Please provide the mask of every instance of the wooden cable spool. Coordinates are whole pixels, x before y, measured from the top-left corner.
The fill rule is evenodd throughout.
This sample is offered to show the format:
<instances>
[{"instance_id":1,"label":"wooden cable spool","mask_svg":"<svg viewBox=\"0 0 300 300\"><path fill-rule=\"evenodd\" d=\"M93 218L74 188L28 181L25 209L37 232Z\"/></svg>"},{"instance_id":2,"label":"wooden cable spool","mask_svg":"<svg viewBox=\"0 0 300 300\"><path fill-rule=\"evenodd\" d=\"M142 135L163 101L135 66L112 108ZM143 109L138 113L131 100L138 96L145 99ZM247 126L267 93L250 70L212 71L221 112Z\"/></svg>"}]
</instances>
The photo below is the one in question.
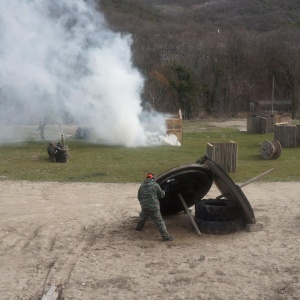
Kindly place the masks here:
<instances>
[{"instance_id":1,"label":"wooden cable spool","mask_svg":"<svg viewBox=\"0 0 300 300\"><path fill-rule=\"evenodd\" d=\"M276 159L280 157L282 150L281 144L276 140L275 140L271 142L269 141L265 141L261 144L261 148L260 150L261 154L264 159Z\"/></svg>"}]
</instances>

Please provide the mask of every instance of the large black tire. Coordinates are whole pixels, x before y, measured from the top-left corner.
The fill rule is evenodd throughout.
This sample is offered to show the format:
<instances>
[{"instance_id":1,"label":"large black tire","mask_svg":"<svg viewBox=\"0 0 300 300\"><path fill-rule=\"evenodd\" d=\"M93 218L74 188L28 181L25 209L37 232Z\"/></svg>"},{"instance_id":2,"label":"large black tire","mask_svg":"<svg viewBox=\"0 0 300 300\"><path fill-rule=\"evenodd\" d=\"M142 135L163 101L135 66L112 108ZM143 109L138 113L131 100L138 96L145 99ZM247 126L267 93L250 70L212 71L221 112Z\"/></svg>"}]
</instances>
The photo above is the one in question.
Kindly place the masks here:
<instances>
[{"instance_id":1,"label":"large black tire","mask_svg":"<svg viewBox=\"0 0 300 300\"><path fill-rule=\"evenodd\" d=\"M213 234L228 234L236 232L242 229L244 225L241 217L234 220L226 221L209 221L201 219L195 217L195 221L199 229L202 233Z\"/></svg>"},{"instance_id":2,"label":"large black tire","mask_svg":"<svg viewBox=\"0 0 300 300\"><path fill-rule=\"evenodd\" d=\"M220 191L221 194L225 196L223 197L228 200L233 200L240 204L243 214L243 221L247 224L255 224L256 220L255 219L254 212L247 198L239 186L235 184L228 174L218 165L206 156L205 157L204 165L212 172L213 176L213 181Z\"/></svg>"},{"instance_id":3,"label":"large black tire","mask_svg":"<svg viewBox=\"0 0 300 300\"><path fill-rule=\"evenodd\" d=\"M236 201L220 199L203 199L205 200L198 201L195 205L195 216L200 219L211 221L228 221L236 219L241 217L242 212L240 206Z\"/></svg>"}]
</instances>

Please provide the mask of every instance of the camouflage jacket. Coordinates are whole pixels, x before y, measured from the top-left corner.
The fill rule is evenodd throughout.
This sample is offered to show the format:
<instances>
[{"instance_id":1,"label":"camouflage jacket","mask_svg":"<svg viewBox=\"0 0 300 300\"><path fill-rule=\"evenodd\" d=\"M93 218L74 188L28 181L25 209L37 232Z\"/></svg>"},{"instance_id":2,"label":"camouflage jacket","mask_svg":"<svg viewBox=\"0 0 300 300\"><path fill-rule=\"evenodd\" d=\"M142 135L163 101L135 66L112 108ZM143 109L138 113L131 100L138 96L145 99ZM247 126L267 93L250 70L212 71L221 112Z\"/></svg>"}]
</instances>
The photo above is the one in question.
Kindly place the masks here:
<instances>
[{"instance_id":1,"label":"camouflage jacket","mask_svg":"<svg viewBox=\"0 0 300 300\"><path fill-rule=\"evenodd\" d=\"M147 178L146 178L140 187L138 191L138 199L143 209L159 209L160 207L159 199L163 198L165 196L165 192L160 188L159 184L154 181L153 179Z\"/></svg>"},{"instance_id":2,"label":"camouflage jacket","mask_svg":"<svg viewBox=\"0 0 300 300\"><path fill-rule=\"evenodd\" d=\"M53 145L48 145L47 150L49 156L53 156L55 153L55 149Z\"/></svg>"}]
</instances>

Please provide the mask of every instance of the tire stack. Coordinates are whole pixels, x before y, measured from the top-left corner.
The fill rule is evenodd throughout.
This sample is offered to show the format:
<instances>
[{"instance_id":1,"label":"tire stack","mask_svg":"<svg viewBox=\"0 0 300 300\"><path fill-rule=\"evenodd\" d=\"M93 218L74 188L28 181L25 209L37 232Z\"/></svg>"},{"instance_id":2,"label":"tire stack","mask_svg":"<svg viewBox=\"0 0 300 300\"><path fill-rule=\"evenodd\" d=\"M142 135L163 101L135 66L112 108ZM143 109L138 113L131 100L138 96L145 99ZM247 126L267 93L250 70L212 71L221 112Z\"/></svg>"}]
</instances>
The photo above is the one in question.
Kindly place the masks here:
<instances>
[{"instance_id":1,"label":"tire stack","mask_svg":"<svg viewBox=\"0 0 300 300\"><path fill-rule=\"evenodd\" d=\"M240 206L237 202L232 200L218 199L204 199L199 201L195 205L195 221L200 231L204 233L213 234L226 234L233 233L237 231L242 229L244 225L242 217L242 211Z\"/></svg>"}]
</instances>

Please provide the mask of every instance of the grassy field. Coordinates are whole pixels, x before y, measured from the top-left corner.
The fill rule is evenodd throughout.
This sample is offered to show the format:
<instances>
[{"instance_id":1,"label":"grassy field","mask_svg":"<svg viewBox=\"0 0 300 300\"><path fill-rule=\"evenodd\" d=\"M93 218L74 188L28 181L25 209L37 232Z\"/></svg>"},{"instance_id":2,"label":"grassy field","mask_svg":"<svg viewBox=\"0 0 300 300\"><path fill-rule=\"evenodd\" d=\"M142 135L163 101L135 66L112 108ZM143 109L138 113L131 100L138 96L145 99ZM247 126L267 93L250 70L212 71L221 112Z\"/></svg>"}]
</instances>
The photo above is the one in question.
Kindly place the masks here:
<instances>
[{"instance_id":1,"label":"grassy field","mask_svg":"<svg viewBox=\"0 0 300 300\"><path fill-rule=\"evenodd\" d=\"M14 180L45 181L72 182L106 182L117 183L142 182L146 172L153 172L157 175L180 165L193 163L206 153L206 143L234 141L238 143L238 155L237 172L228 174L234 181L239 183L244 182L272 168L277 168L273 172L264 177L259 181L300 181L300 147L284 149L278 159L264 160L260 154L260 143L266 140L274 141L274 134L250 134L235 128L221 128L212 126L208 123L194 122L184 122L183 142L181 147L170 146L129 148L89 144L85 141L72 139L65 141L70 150L70 158L68 163L49 163L47 149L48 142L29 142L18 144L5 145L0 147L0 178Z\"/></svg>"}]
</instances>

